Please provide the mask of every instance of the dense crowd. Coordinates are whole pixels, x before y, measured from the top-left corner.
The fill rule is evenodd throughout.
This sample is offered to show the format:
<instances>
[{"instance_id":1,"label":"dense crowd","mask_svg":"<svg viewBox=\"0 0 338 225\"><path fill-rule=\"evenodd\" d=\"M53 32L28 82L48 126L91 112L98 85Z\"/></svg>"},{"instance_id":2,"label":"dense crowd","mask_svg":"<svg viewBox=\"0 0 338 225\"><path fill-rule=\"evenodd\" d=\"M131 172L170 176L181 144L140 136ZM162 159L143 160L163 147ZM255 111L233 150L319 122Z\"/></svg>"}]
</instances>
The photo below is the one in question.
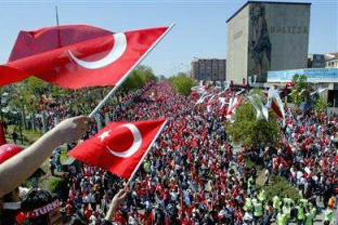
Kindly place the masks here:
<instances>
[{"instance_id":1,"label":"dense crowd","mask_svg":"<svg viewBox=\"0 0 338 225\"><path fill-rule=\"evenodd\" d=\"M256 171L249 171L244 165L243 156L233 153L232 147L227 140L222 117L216 118L201 107L194 107L194 103L189 99L174 92L171 86L166 83L161 83L144 88L142 95L134 96L127 96L121 103L129 102L132 98L133 104L123 104L115 110L116 120L141 120L163 116L169 119L169 123L143 164L137 176L130 194L120 212L115 215L115 221L124 224L146 224L159 223L164 221L168 224L199 224L232 223L240 224L243 220L242 208L246 194L246 177ZM71 167L70 172L67 176L70 189L66 196L62 196L64 209L64 220L68 221L75 217L84 223L99 224L105 212L111 198L121 186L121 181L117 178L112 178L108 173L98 169L83 165L79 167ZM106 112L111 119L113 110L104 109L102 114ZM60 157L60 152L56 150L54 156L56 158ZM103 124L106 116L101 115ZM94 127L92 133L97 132Z\"/></svg>"},{"instance_id":2,"label":"dense crowd","mask_svg":"<svg viewBox=\"0 0 338 225\"><path fill-rule=\"evenodd\" d=\"M295 222L308 225L313 224L314 219L323 211L325 224L333 224L338 172L338 157L337 153L338 133L338 117L324 115L318 116L312 113L296 113L291 109L286 109L286 125L281 131L282 137L279 146L262 146L252 149L244 147L235 151L232 146L231 138L227 136L224 124L230 111L226 107L220 111L218 102L209 100L211 107L206 105L196 106L193 98L180 95L166 82L150 84L136 92L130 92L121 99L118 104L104 107L98 115L86 138L94 134L109 121L131 121L165 117L169 122L140 168L132 185L130 193L118 212L114 215L113 224L182 224L186 225L201 224L271 224L273 220L279 225ZM63 223L101 225L112 198L123 186L123 180L103 170L76 162L64 168L61 163L61 148L56 148L50 160L50 168L53 175L62 176L66 183L58 192ZM265 191L257 187L256 180L259 172L253 167L248 169L245 158L249 158L266 169L265 174L268 183L273 174L283 176L300 191L300 197L296 202L289 196L275 196L271 199L267 198ZM71 99L55 106L52 99L45 99L44 107L39 110L48 116L48 126L52 127L58 121L74 114L64 107ZM74 145L69 144L66 149L71 150Z\"/></svg>"},{"instance_id":3,"label":"dense crowd","mask_svg":"<svg viewBox=\"0 0 338 225\"><path fill-rule=\"evenodd\" d=\"M168 84L163 83L144 88L142 95L134 96L130 95L123 100L134 104L123 104L115 110L116 120L140 120L164 116L169 119L169 123L143 165L133 185L132 191L120 212L115 217L115 222L123 224L156 224L164 221L168 224L269 224L274 220L281 224L285 224L290 220L310 225L321 209L318 204L319 199L324 202L326 220L333 220L333 194L337 176L335 169L337 160L334 143L337 135L335 128L336 118L330 117L316 119L315 115L294 118L291 109L287 113L286 125L280 147L268 146L259 150L251 151L244 149L234 152L224 129L224 111L211 110L206 107L196 107L193 101L174 92ZM118 178L111 178L113 185L107 188L109 175L103 171L82 165L80 172L73 169L73 174L78 178L71 178L70 191L65 208L65 220L69 219L76 210L76 217L97 225L107 209L108 202L122 185ZM301 197L297 203L287 196L276 196L270 201L266 200L265 192L256 188L255 181L257 174L256 170L247 168L244 161L246 154L258 163L263 159L263 164L267 170L267 177L274 173L286 176L301 192ZM113 111L107 107L101 116L103 121L107 112L110 118ZM317 140L310 143L309 138Z\"/></svg>"},{"instance_id":4,"label":"dense crowd","mask_svg":"<svg viewBox=\"0 0 338 225\"><path fill-rule=\"evenodd\" d=\"M320 211L323 211L325 224L333 224L334 218L335 196L337 195L338 173L337 167L338 163L338 155L337 148L338 140L337 117L323 114L319 116L311 112L301 114L296 113L294 109L288 109L286 116L286 125L282 131L282 139L279 146L267 146L250 151L250 157L257 162L262 164L266 169L266 176L268 181L273 174L277 174L283 176L295 187L299 190L301 198L296 202L287 196L275 196L272 200L273 211L278 211L277 220L281 221L280 224L285 224L289 221L294 221L300 224L311 224ZM251 205L252 199L248 199L248 205Z\"/></svg>"}]
</instances>

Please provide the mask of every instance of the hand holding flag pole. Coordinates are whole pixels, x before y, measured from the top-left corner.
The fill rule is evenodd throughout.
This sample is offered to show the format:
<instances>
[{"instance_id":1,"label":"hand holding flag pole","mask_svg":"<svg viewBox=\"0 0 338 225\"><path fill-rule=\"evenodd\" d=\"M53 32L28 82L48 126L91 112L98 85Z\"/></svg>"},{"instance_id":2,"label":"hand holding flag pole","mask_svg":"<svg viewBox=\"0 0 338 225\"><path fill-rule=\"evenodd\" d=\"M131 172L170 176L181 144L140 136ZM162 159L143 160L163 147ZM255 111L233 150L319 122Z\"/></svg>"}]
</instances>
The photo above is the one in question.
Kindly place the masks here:
<instances>
[{"instance_id":1,"label":"hand holding flag pole","mask_svg":"<svg viewBox=\"0 0 338 225\"><path fill-rule=\"evenodd\" d=\"M113 215L125 198L127 196L129 189L128 185L127 185L117 193L112 200L112 201L110 205L109 209L105 217L105 220L109 221L111 220Z\"/></svg>"}]
</instances>

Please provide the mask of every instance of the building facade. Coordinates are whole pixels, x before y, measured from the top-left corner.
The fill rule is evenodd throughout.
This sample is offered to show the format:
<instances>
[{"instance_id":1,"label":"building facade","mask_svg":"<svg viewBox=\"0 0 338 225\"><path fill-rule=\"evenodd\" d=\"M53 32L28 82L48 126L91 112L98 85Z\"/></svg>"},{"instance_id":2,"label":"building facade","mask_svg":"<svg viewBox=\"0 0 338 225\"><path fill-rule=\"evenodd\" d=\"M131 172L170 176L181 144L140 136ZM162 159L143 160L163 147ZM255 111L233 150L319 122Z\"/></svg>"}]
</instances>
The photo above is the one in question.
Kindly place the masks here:
<instances>
[{"instance_id":1,"label":"building facade","mask_svg":"<svg viewBox=\"0 0 338 225\"><path fill-rule=\"evenodd\" d=\"M338 53L329 53L325 55L325 56L326 62L325 60L326 67L334 68L338 68Z\"/></svg>"},{"instance_id":2,"label":"building facade","mask_svg":"<svg viewBox=\"0 0 338 225\"><path fill-rule=\"evenodd\" d=\"M196 80L200 80L221 81L225 81L226 79L226 60L224 59L217 59L213 58L215 59L196 59L191 62L191 68L190 72L191 78L195 79Z\"/></svg>"},{"instance_id":3,"label":"building facade","mask_svg":"<svg viewBox=\"0 0 338 225\"><path fill-rule=\"evenodd\" d=\"M326 67L326 63L325 56L324 54L310 54L308 57L308 68L324 68Z\"/></svg>"},{"instance_id":4,"label":"building facade","mask_svg":"<svg viewBox=\"0 0 338 225\"><path fill-rule=\"evenodd\" d=\"M310 10L311 4L306 3L271 2L249 1L232 16L227 21L228 30L227 31L227 79L235 84L242 84L244 79L246 80L250 77L257 76L257 82L266 82L267 78L267 72L271 70L279 70L307 68L308 45L309 41Z\"/></svg>"},{"instance_id":5,"label":"building facade","mask_svg":"<svg viewBox=\"0 0 338 225\"><path fill-rule=\"evenodd\" d=\"M327 88L328 90L322 94L327 101L331 107L338 107L338 68L308 68L306 69L287 70L275 71L268 71L268 77L267 82L272 85L278 85L285 86L286 82L291 82L294 74L303 75L307 77L307 82L313 83L315 87Z\"/></svg>"}]
</instances>

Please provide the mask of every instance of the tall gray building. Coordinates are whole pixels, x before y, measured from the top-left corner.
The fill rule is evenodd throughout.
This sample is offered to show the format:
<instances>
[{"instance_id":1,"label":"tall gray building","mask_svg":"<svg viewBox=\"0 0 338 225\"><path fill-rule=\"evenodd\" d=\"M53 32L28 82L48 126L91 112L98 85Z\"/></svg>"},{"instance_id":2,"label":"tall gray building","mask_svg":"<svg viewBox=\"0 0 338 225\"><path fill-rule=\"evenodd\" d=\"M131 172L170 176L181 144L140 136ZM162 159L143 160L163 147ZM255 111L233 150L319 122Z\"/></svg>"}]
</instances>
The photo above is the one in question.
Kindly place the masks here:
<instances>
[{"instance_id":1,"label":"tall gray building","mask_svg":"<svg viewBox=\"0 0 338 225\"><path fill-rule=\"evenodd\" d=\"M307 62L310 22L310 13L311 3L272 2L254 1L249 1L244 5L233 15L227 21L228 30L227 33L227 80L232 81L236 84L242 84L244 78L247 82L248 77L257 75L257 82L266 82L267 72L273 70L280 70L306 68Z\"/></svg>"},{"instance_id":2,"label":"tall gray building","mask_svg":"<svg viewBox=\"0 0 338 225\"><path fill-rule=\"evenodd\" d=\"M213 58L215 59L196 59L191 62L191 78L195 79L196 80L202 80L221 81L225 81L226 79L226 60L224 59L219 59Z\"/></svg>"}]
</instances>

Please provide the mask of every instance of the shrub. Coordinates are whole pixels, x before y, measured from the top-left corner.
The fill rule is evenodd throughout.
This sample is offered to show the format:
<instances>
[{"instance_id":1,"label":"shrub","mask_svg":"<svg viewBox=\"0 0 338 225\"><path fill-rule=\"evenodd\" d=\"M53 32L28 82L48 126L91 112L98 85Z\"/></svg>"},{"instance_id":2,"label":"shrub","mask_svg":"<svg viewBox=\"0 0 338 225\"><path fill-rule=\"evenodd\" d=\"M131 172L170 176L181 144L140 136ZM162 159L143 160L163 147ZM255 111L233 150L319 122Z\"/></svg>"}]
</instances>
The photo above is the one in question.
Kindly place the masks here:
<instances>
[{"instance_id":1,"label":"shrub","mask_svg":"<svg viewBox=\"0 0 338 225\"><path fill-rule=\"evenodd\" d=\"M52 192L54 193L58 192L58 191L61 187L63 183L63 180L61 178L55 177L50 177L48 181L47 182L47 189Z\"/></svg>"},{"instance_id":2,"label":"shrub","mask_svg":"<svg viewBox=\"0 0 338 225\"><path fill-rule=\"evenodd\" d=\"M195 83L188 75L183 73L180 73L176 76L172 77L169 79L173 86L176 91L183 95L187 95L186 96L190 95L191 91L191 89L195 84Z\"/></svg>"},{"instance_id":3,"label":"shrub","mask_svg":"<svg viewBox=\"0 0 338 225\"><path fill-rule=\"evenodd\" d=\"M276 175L272 175L271 180L271 184L266 184L266 185L262 187L266 192L266 195L268 200L272 200L273 197L278 194L281 197L285 197L287 196L296 201L301 198L300 197L299 192L296 188L289 184L289 182L283 177Z\"/></svg>"}]
</instances>

